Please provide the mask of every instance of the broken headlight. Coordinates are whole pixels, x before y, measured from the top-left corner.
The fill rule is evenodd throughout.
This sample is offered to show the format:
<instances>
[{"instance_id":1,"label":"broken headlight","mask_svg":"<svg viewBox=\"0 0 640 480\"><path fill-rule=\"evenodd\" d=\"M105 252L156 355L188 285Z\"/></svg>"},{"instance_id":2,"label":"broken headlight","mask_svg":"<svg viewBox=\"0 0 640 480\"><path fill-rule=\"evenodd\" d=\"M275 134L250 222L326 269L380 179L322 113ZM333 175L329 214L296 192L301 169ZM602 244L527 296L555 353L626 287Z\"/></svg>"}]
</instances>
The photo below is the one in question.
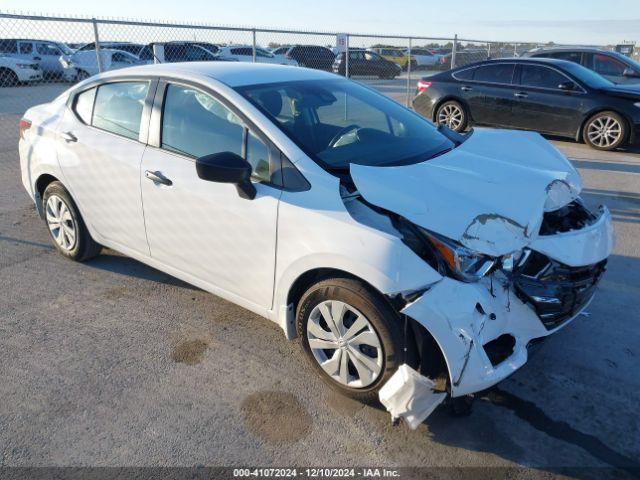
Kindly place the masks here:
<instances>
[{"instance_id":1,"label":"broken headlight","mask_svg":"<svg viewBox=\"0 0 640 480\"><path fill-rule=\"evenodd\" d=\"M479 280L493 269L499 259L497 259L471 250L454 241L419 228L424 237L428 240L437 252L446 266L448 273L456 279L466 282L474 282Z\"/></svg>"}]
</instances>

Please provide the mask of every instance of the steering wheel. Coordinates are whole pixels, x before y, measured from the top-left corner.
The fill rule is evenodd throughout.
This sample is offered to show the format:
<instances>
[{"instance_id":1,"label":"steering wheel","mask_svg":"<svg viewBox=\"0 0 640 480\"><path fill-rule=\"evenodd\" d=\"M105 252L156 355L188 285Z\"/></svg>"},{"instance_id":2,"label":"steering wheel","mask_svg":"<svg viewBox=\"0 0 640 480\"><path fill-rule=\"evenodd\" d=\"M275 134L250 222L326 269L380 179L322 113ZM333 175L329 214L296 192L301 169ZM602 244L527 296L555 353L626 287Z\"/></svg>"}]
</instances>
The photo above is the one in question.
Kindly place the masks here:
<instances>
[{"instance_id":1,"label":"steering wheel","mask_svg":"<svg viewBox=\"0 0 640 480\"><path fill-rule=\"evenodd\" d=\"M331 140L328 145L328 148L334 148L340 139L348 133L349 133L354 130L360 129L359 125L353 124L350 125L345 127L340 130Z\"/></svg>"}]
</instances>

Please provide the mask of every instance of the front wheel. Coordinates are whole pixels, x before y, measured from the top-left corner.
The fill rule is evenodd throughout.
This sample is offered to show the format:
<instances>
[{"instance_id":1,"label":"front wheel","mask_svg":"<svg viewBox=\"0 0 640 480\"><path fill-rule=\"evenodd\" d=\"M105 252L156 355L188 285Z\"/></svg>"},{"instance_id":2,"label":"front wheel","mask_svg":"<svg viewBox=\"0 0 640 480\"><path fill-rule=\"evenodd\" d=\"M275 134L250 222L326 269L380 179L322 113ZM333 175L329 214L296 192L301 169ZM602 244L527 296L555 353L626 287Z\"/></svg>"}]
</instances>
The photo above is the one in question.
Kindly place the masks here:
<instances>
[{"instance_id":1,"label":"front wheel","mask_svg":"<svg viewBox=\"0 0 640 480\"><path fill-rule=\"evenodd\" d=\"M47 226L55 247L63 256L76 261L85 261L99 254L102 248L91 236L70 194L60 182L54 181L48 185L44 192L42 202Z\"/></svg>"},{"instance_id":2,"label":"front wheel","mask_svg":"<svg viewBox=\"0 0 640 480\"><path fill-rule=\"evenodd\" d=\"M379 389L397 369L403 360L403 337L400 318L388 303L364 283L353 279L335 278L322 281L312 287L304 294L299 303L296 318L296 328L305 353L324 381L341 393L360 401L368 403L376 400Z\"/></svg>"},{"instance_id":3,"label":"front wheel","mask_svg":"<svg viewBox=\"0 0 640 480\"><path fill-rule=\"evenodd\" d=\"M463 132L467 125L467 116L464 107L459 102L452 100L444 103L439 107L436 113L436 123L445 125L456 132Z\"/></svg>"},{"instance_id":4,"label":"front wheel","mask_svg":"<svg viewBox=\"0 0 640 480\"><path fill-rule=\"evenodd\" d=\"M89 73L83 70L78 70L78 71L76 74L76 81L80 82L90 77Z\"/></svg>"},{"instance_id":5,"label":"front wheel","mask_svg":"<svg viewBox=\"0 0 640 480\"><path fill-rule=\"evenodd\" d=\"M586 143L591 147L598 150L612 150L621 146L625 142L627 135L627 128L625 120L617 113L610 111L605 111L597 114L590 118L585 124L583 130L583 137Z\"/></svg>"}]
</instances>

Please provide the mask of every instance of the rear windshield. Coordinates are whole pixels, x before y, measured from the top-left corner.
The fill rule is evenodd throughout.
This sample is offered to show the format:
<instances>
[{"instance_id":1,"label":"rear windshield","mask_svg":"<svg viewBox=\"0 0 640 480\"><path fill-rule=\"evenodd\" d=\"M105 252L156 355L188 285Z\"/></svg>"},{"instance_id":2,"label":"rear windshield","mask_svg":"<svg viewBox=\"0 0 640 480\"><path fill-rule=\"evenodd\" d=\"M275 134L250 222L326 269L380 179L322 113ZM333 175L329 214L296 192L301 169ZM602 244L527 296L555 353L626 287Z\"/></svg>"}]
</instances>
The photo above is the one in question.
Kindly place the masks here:
<instances>
[{"instance_id":1,"label":"rear windshield","mask_svg":"<svg viewBox=\"0 0 640 480\"><path fill-rule=\"evenodd\" d=\"M567 62L562 64L562 68L569 73L573 75L590 87L595 89L611 87L615 84L597 73L574 62Z\"/></svg>"},{"instance_id":2,"label":"rear windshield","mask_svg":"<svg viewBox=\"0 0 640 480\"><path fill-rule=\"evenodd\" d=\"M403 165L424 161L452 148L454 144L440 133L432 123L388 98L354 82L343 79L286 82L239 87L238 91L271 118L274 123L309 155L327 170L348 170L350 163L372 166L384 166Z\"/></svg>"}]
</instances>

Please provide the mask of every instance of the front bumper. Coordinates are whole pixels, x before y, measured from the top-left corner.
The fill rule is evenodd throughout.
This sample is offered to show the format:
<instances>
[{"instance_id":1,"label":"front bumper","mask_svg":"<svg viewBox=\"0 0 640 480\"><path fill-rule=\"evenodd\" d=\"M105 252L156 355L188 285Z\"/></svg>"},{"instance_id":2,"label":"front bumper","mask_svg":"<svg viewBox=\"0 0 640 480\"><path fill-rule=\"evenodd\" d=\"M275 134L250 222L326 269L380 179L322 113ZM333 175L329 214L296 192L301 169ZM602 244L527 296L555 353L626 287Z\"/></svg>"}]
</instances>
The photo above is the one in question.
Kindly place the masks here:
<instances>
[{"instance_id":1,"label":"front bumper","mask_svg":"<svg viewBox=\"0 0 640 480\"><path fill-rule=\"evenodd\" d=\"M610 216L604 208L600 215L589 225L580 230L545 236L545 246L551 245L544 254L534 251L508 276L499 270L475 283L464 283L447 277L432 286L418 299L404 307L401 312L421 324L431 333L445 357L451 386L451 396L456 397L483 390L501 381L525 364L528 358L528 347L543 338L560 330L577 317L590 304L605 267L606 259L613 249L614 242ZM582 262L577 254L566 256L572 245L588 246L588 239L601 241L596 249L574 249L583 252ZM531 275L532 261L543 259L552 267L545 267L544 275ZM563 264L554 256L570 259L579 265L570 266Z\"/></svg>"}]
</instances>

